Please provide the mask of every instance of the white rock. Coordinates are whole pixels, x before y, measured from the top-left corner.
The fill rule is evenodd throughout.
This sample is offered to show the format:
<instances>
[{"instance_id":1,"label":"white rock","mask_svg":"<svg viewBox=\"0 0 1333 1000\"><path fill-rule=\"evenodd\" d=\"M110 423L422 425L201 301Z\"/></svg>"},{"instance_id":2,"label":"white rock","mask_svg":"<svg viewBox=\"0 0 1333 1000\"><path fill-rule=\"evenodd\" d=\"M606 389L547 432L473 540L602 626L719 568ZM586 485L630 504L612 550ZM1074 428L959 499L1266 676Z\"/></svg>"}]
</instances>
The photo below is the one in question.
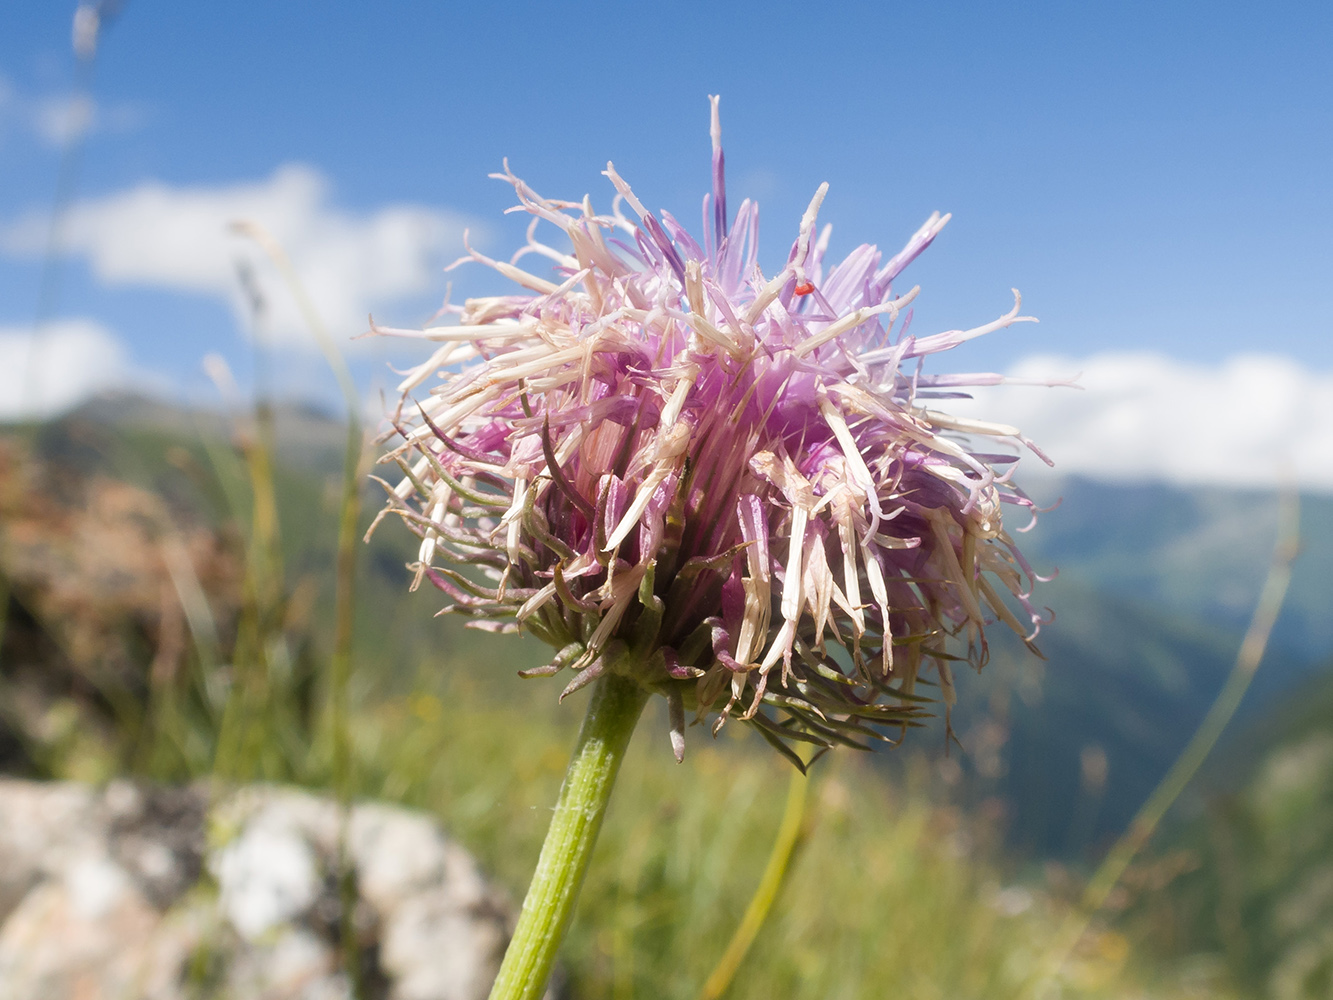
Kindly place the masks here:
<instances>
[{"instance_id":1,"label":"white rock","mask_svg":"<svg viewBox=\"0 0 1333 1000\"><path fill-rule=\"evenodd\" d=\"M363 963L379 964L366 970L388 1000L481 1000L486 997L508 940L512 911L505 899L488 885L472 858L425 815L379 804L356 805L343 823L337 803L305 792L256 785L213 797L205 789L156 789L116 781L101 793L82 786L0 780L0 1000L182 1000L197 993L195 955L209 954L209 992L255 1000L346 1000L352 995L340 961L339 839L343 832L359 898L355 917ZM203 868L212 874L216 887L189 885Z\"/></svg>"},{"instance_id":2,"label":"white rock","mask_svg":"<svg viewBox=\"0 0 1333 1000\"><path fill-rule=\"evenodd\" d=\"M76 859L64 873L64 882L70 905L74 913L83 920L96 921L105 915L131 891L130 879L124 871L107 857L88 856Z\"/></svg>"},{"instance_id":3,"label":"white rock","mask_svg":"<svg viewBox=\"0 0 1333 1000\"><path fill-rule=\"evenodd\" d=\"M311 906L319 892L320 880L314 851L297 829L270 814L246 828L242 834L210 858L209 866L218 881L221 907L234 928L248 941L256 941L273 928L291 921Z\"/></svg>"}]
</instances>

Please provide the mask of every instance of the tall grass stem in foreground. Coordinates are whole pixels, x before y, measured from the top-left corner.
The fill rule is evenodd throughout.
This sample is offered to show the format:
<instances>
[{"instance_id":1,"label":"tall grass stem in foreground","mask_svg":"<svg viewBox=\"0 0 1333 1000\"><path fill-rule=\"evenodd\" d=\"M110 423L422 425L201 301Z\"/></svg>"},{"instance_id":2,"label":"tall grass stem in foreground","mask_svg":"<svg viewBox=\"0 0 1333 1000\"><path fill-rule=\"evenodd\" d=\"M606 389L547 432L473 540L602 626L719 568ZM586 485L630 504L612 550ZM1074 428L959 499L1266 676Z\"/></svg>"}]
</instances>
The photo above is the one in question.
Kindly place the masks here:
<instances>
[{"instance_id":1,"label":"tall grass stem in foreground","mask_svg":"<svg viewBox=\"0 0 1333 1000\"><path fill-rule=\"evenodd\" d=\"M93 105L92 90L99 38L107 22L103 15L106 4L80 4L74 16L73 47L77 62L70 114L73 119L62 144L45 250L42 259L31 339L22 386L22 410L26 412L34 401L34 388L39 381L40 357L45 326L58 312L63 283L65 227L67 211L77 193ZM114 17L113 8L104 12Z\"/></svg>"},{"instance_id":2,"label":"tall grass stem in foreground","mask_svg":"<svg viewBox=\"0 0 1333 1000\"><path fill-rule=\"evenodd\" d=\"M537 1000L544 991L575 906L614 784L634 729L650 695L638 682L610 673L596 682L516 929L490 995L490 1000Z\"/></svg>"},{"instance_id":3,"label":"tall grass stem in foreground","mask_svg":"<svg viewBox=\"0 0 1333 1000\"><path fill-rule=\"evenodd\" d=\"M1066 919L1045 962L1040 965L1027 995L1039 998L1048 995L1059 972L1083 936L1093 916L1100 909L1134 857L1149 841L1164 815L1196 773L1235 714L1263 658L1273 628L1285 600L1291 576L1291 565L1299 551L1299 496L1294 487L1280 498L1278 537L1265 582L1230 675L1191 740L1098 867L1085 890L1079 905Z\"/></svg>"},{"instance_id":4,"label":"tall grass stem in foreground","mask_svg":"<svg viewBox=\"0 0 1333 1000\"><path fill-rule=\"evenodd\" d=\"M779 831L760 882L745 912L722 957L707 979L699 995L699 1000L719 1000L726 992L766 920L781 889L799 844L806 832L806 800L810 779L807 772L793 770L790 777L786 804Z\"/></svg>"},{"instance_id":5,"label":"tall grass stem in foreground","mask_svg":"<svg viewBox=\"0 0 1333 1000\"><path fill-rule=\"evenodd\" d=\"M273 641L282 634L284 574L273 472L272 408L262 394L254 407L253 422L240 433L244 462L243 469L230 469L222 448L214 465L219 477L249 483L249 499L239 499L232 513L245 528L245 575L242 613L238 621L233 658L234 683L221 711L212 772L225 780L245 780L256 774L269 775L265 729L273 696L274 653L281 647ZM234 385L224 363L206 363L221 390Z\"/></svg>"},{"instance_id":6,"label":"tall grass stem in foreground","mask_svg":"<svg viewBox=\"0 0 1333 1000\"><path fill-rule=\"evenodd\" d=\"M361 463L365 445L358 392L346 361L324 324L281 245L260 224L250 221L236 223L234 229L256 241L280 272L340 387L346 408L347 430L343 470L336 563L335 634L329 682L331 744L334 785L341 811L339 843L339 876L341 911L341 936L345 969L352 985L353 995L360 995L359 955L354 924L356 893L353 874L346 852L347 824L353 785L347 690L351 675L355 598L354 592L360 498Z\"/></svg>"}]
</instances>

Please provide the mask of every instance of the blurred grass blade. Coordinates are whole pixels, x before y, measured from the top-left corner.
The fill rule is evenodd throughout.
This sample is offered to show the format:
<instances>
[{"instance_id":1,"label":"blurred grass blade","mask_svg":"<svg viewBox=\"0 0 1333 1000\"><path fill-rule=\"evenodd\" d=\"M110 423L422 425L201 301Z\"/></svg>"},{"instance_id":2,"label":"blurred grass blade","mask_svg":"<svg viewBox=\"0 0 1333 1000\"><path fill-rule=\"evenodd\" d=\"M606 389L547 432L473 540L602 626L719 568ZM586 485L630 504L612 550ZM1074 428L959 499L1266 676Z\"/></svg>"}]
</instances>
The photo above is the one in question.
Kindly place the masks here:
<instances>
[{"instance_id":1,"label":"blurred grass blade","mask_svg":"<svg viewBox=\"0 0 1333 1000\"><path fill-rule=\"evenodd\" d=\"M165 539L163 549L165 566L186 620L203 672L212 673L221 661L221 644L216 621L204 589L186 548L178 533L173 530Z\"/></svg>"},{"instance_id":2,"label":"blurred grass blade","mask_svg":"<svg viewBox=\"0 0 1333 1000\"><path fill-rule=\"evenodd\" d=\"M346 853L347 825L353 786L347 690L350 678L354 620L357 528L360 515L360 469L364 448L359 399L349 366L320 317L283 248L261 225L251 221L236 222L234 229L255 241L267 254L281 274L340 387L346 407L347 437L344 459L336 563L335 634L329 681L333 777L341 812L339 844L339 874L343 963L355 996L361 996L358 944L354 919L356 896L353 872Z\"/></svg>"},{"instance_id":3,"label":"blurred grass blade","mask_svg":"<svg viewBox=\"0 0 1333 1000\"><path fill-rule=\"evenodd\" d=\"M1162 818L1202 765L1236 712L1262 660L1290 583L1292 564L1299 551L1299 494L1294 486L1282 495L1279 502L1278 537L1265 582L1229 677L1193 737L1094 873L1078 906L1065 921L1045 961L1039 964L1027 995L1037 997L1045 996L1087 929L1134 857L1151 838Z\"/></svg>"},{"instance_id":4,"label":"blurred grass blade","mask_svg":"<svg viewBox=\"0 0 1333 1000\"><path fill-rule=\"evenodd\" d=\"M803 771L793 770L790 776L785 811L766 868L741 920L717 966L712 970L699 994L699 1000L718 1000L726 993L769 914L782 886L805 826L805 806L810 779Z\"/></svg>"},{"instance_id":5,"label":"blurred grass blade","mask_svg":"<svg viewBox=\"0 0 1333 1000\"><path fill-rule=\"evenodd\" d=\"M249 504L238 495L234 500L245 513L245 576L242 607L232 654L231 681L218 731L214 773L240 781L259 775L269 779L289 777L294 763L275 753L265 730L274 728L272 714L278 709L270 651L281 641L286 596L273 463L274 436L271 406L262 395L255 401L252 423L246 427L236 415L236 433L244 459L243 469L230 467L225 449L213 460L220 476L226 473L249 484ZM237 394L230 370L220 357L210 356L205 365L226 399Z\"/></svg>"}]
</instances>

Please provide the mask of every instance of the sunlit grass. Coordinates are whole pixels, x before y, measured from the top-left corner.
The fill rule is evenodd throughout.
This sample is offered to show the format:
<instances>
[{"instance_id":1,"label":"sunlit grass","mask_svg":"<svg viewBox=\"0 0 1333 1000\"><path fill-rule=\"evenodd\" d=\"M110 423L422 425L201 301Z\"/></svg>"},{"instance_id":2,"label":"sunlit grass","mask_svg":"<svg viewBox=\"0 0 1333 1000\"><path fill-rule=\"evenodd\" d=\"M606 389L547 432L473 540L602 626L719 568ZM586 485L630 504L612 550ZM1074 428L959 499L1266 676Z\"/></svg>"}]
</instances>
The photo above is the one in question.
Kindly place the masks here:
<instances>
[{"instance_id":1,"label":"sunlit grass","mask_svg":"<svg viewBox=\"0 0 1333 1000\"><path fill-rule=\"evenodd\" d=\"M986 824L932 800L926 789L930 764L916 757L906 779L893 782L870 758L833 753L813 768L808 828L769 919L726 995L734 998L1015 997L1044 955L1067 908L1048 893L1012 882ZM635 735L564 952L575 997L694 999L725 949L760 878L782 816L790 767L740 729L715 741L696 727L683 766L673 762L664 723L650 712ZM543 711L526 698L507 702L465 677L383 703L355 725L363 793L431 810L517 897L531 874L577 724L578 705ZM1132 964L1125 937L1100 927L1088 935L1064 977L1067 996L1191 996L1184 984L1152 980L1151 971Z\"/></svg>"}]
</instances>

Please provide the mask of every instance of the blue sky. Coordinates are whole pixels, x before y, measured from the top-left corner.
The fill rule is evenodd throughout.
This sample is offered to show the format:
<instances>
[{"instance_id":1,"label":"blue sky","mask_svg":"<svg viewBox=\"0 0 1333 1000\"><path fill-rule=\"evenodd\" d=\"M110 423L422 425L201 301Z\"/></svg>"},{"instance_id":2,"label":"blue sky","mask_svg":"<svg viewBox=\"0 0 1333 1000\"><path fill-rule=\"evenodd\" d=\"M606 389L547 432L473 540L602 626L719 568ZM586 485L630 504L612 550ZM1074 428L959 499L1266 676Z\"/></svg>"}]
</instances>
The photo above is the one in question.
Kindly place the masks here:
<instances>
[{"instance_id":1,"label":"blue sky","mask_svg":"<svg viewBox=\"0 0 1333 1000\"><path fill-rule=\"evenodd\" d=\"M102 40L92 89L99 111L86 143L78 197L97 207L149 181L200 195L271 183L283 164L305 165L312 218L333 213L350 240L389 206L408 206L444 229L471 220L482 246L502 255L521 238L522 225L498 214L512 199L488 174L505 158L542 194L610 200L601 170L610 158L650 207L665 207L693 226L708 182L707 93L721 93L731 197L757 196L769 263L784 255L804 206L820 181L832 184L821 218L833 223L835 257L865 240L894 250L933 209L955 213L947 230L908 275L923 286L916 321L919 332L979 324L1008 309L1012 286L1041 320L968 345L962 369L1008 368L1037 353L1083 358L1105 352L1152 351L1178 363L1216 364L1247 350L1277 354L1317 374L1333 367L1333 8L1326 4L846 4L833 11L788 3L628 4L242 3L207 5L131 0ZM18 331L32 323L38 263L14 233L50 209L59 152L42 134L41 109L72 91L76 68L68 37L73 5L47 0L7 0L0 21L0 220L8 236L0 262L0 327ZM119 337L130 365L196 392L201 355L219 350L244 374L251 352L222 291L145 268L98 266L94 239L70 257L60 315L92 318ZM432 258L429 280L382 282L366 291L379 318L407 324L426 318L445 290ZM292 347L296 391L322 392L317 364ZM454 272L455 297L490 287L479 270ZM441 261L451 256L439 234L425 241ZM362 356L366 379L382 359Z\"/></svg>"}]
</instances>

